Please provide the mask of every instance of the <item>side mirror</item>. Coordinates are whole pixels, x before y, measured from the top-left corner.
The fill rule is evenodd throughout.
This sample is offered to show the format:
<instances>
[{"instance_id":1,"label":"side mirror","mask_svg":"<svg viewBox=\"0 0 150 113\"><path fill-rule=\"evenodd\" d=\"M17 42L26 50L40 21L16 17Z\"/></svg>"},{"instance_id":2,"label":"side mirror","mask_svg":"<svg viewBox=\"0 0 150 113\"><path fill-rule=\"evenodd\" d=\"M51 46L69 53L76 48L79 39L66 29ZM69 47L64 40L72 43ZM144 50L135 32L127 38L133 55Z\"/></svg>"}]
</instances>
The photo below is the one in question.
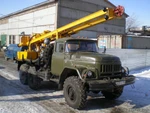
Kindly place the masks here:
<instances>
[{"instance_id":1,"label":"side mirror","mask_svg":"<svg viewBox=\"0 0 150 113\"><path fill-rule=\"evenodd\" d=\"M104 46L104 49L102 53L106 53L106 46Z\"/></svg>"}]
</instances>

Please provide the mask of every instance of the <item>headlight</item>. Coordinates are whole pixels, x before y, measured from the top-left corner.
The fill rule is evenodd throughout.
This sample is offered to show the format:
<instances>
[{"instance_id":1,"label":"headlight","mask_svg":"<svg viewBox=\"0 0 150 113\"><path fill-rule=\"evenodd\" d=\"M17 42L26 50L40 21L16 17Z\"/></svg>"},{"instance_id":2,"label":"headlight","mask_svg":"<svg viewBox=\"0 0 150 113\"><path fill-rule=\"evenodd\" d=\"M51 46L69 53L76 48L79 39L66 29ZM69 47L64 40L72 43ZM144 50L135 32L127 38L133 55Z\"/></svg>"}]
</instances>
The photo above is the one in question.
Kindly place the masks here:
<instances>
[{"instance_id":1,"label":"headlight","mask_svg":"<svg viewBox=\"0 0 150 113\"><path fill-rule=\"evenodd\" d=\"M129 75L129 71L128 67L122 67L122 73Z\"/></svg>"},{"instance_id":2,"label":"headlight","mask_svg":"<svg viewBox=\"0 0 150 113\"><path fill-rule=\"evenodd\" d=\"M86 69L82 71L82 78L95 78L95 77L94 73L90 70L89 70Z\"/></svg>"},{"instance_id":3,"label":"headlight","mask_svg":"<svg viewBox=\"0 0 150 113\"><path fill-rule=\"evenodd\" d=\"M87 74L88 77L91 77L92 76L92 72L90 71L88 71Z\"/></svg>"}]
</instances>

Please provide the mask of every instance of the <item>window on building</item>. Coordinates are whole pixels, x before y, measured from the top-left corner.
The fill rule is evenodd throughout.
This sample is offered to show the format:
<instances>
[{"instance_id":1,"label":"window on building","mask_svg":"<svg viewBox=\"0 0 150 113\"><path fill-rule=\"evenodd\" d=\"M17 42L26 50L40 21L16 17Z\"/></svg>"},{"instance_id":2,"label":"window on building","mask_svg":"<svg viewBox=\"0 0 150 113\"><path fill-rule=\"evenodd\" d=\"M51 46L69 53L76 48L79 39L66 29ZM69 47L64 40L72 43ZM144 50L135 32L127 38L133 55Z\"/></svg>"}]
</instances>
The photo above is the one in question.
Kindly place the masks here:
<instances>
[{"instance_id":1,"label":"window on building","mask_svg":"<svg viewBox=\"0 0 150 113\"><path fill-rule=\"evenodd\" d=\"M15 35L12 36L13 40L13 44L15 44Z\"/></svg>"},{"instance_id":2,"label":"window on building","mask_svg":"<svg viewBox=\"0 0 150 113\"><path fill-rule=\"evenodd\" d=\"M11 44L11 35L9 35L9 44Z\"/></svg>"},{"instance_id":3,"label":"window on building","mask_svg":"<svg viewBox=\"0 0 150 113\"><path fill-rule=\"evenodd\" d=\"M9 35L9 44L15 44L15 35Z\"/></svg>"}]
</instances>

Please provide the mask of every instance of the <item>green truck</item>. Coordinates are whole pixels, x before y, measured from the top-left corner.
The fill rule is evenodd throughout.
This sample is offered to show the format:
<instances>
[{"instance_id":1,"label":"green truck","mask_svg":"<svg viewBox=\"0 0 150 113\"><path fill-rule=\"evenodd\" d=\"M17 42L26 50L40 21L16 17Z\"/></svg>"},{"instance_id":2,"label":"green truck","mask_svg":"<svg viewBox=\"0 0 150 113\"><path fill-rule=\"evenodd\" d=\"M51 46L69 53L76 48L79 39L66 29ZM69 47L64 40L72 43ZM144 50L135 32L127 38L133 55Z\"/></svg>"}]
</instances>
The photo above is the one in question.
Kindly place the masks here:
<instances>
[{"instance_id":1,"label":"green truck","mask_svg":"<svg viewBox=\"0 0 150 113\"><path fill-rule=\"evenodd\" d=\"M118 57L99 52L97 45L97 40L85 38L72 38L68 37L60 39L51 42L47 39L44 41L46 45L45 49L41 52L40 57L36 60L22 62L18 64L20 79L21 83L25 85L29 85L30 88L35 90L39 89L41 82L46 80L57 81L59 89L63 89L65 99L68 105L76 109L81 109L85 106L86 102L87 95L90 91L94 93L102 93L106 99L115 99L121 96L124 86L135 83L135 78L133 75L129 75L128 70L122 67L120 59Z\"/></svg>"}]
</instances>

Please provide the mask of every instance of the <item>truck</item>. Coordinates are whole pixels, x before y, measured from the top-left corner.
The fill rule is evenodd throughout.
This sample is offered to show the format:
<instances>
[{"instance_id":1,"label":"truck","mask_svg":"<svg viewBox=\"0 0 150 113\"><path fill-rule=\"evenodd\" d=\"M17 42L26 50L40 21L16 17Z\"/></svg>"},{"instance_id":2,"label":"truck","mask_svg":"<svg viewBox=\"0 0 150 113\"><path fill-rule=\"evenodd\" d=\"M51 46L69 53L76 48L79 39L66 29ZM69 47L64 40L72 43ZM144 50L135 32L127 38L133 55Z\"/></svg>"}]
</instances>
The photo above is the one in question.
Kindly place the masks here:
<instances>
[{"instance_id":1,"label":"truck","mask_svg":"<svg viewBox=\"0 0 150 113\"><path fill-rule=\"evenodd\" d=\"M121 96L124 86L135 83L135 78L133 75L129 75L128 70L122 67L120 59L116 56L110 55L104 53L100 53L97 46L97 40L93 39L83 38L73 38L70 36L82 30L93 26L113 19L122 17L124 11L124 7L119 6L115 8L105 8L87 16L61 27L53 31L45 31L42 33L36 33L31 36L23 35L20 42L19 47L28 46L28 50L22 51L18 51L17 54L18 66L20 81L22 84L27 85L32 89L36 90L40 88L41 82L49 80L52 81L56 81L58 84L58 89L63 90L66 103L71 107L77 109L82 109L85 107L87 99L87 95L90 91L94 93L102 93L106 99L116 99Z\"/></svg>"},{"instance_id":2,"label":"truck","mask_svg":"<svg viewBox=\"0 0 150 113\"><path fill-rule=\"evenodd\" d=\"M27 46L18 47L18 44L10 44L9 46L5 46L5 49L3 49L4 55L5 60L12 59L15 63L16 61L17 55L17 51L23 51L27 49Z\"/></svg>"}]
</instances>

